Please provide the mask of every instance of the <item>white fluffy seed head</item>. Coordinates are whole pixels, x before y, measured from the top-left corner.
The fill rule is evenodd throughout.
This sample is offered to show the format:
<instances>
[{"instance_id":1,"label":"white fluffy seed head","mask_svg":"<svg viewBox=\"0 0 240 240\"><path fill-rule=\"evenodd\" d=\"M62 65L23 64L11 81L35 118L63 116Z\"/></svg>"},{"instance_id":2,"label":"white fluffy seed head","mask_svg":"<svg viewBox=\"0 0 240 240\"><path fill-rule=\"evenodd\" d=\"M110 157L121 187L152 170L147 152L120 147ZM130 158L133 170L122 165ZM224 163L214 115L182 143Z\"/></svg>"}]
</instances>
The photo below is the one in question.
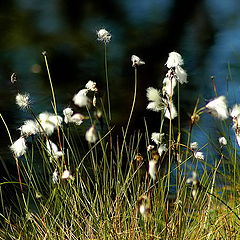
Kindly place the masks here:
<instances>
[{"instance_id":1,"label":"white fluffy seed head","mask_svg":"<svg viewBox=\"0 0 240 240\"><path fill-rule=\"evenodd\" d=\"M175 67L175 74L176 72L177 79L181 84L189 82L187 80L187 74L185 70L180 66L176 66L178 67Z\"/></svg>"},{"instance_id":2,"label":"white fluffy seed head","mask_svg":"<svg viewBox=\"0 0 240 240\"><path fill-rule=\"evenodd\" d=\"M162 156L163 152L166 152L167 150L166 144L162 144L158 147L158 151L160 158Z\"/></svg>"},{"instance_id":3,"label":"white fluffy seed head","mask_svg":"<svg viewBox=\"0 0 240 240\"><path fill-rule=\"evenodd\" d=\"M232 118L237 118L240 114L240 104L235 104L232 109L230 113L230 114Z\"/></svg>"},{"instance_id":4,"label":"white fluffy seed head","mask_svg":"<svg viewBox=\"0 0 240 240\"><path fill-rule=\"evenodd\" d=\"M55 185L58 181L58 171L55 169L54 173L53 171L52 180Z\"/></svg>"},{"instance_id":5,"label":"white fluffy seed head","mask_svg":"<svg viewBox=\"0 0 240 240\"><path fill-rule=\"evenodd\" d=\"M72 115L73 115L73 110L70 108L66 108L63 110L64 120L64 121L66 124L69 123L70 120Z\"/></svg>"},{"instance_id":6,"label":"white fluffy seed head","mask_svg":"<svg viewBox=\"0 0 240 240\"><path fill-rule=\"evenodd\" d=\"M190 148L193 150L197 150L198 148L198 143L197 142L193 142L190 144Z\"/></svg>"},{"instance_id":7,"label":"white fluffy seed head","mask_svg":"<svg viewBox=\"0 0 240 240\"><path fill-rule=\"evenodd\" d=\"M175 107L175 106L172 101L171 102L165 103L164 112L165 110L165 117L172 120L173 119L176 117L177 117L177 111Z\"/></svg>"},{"instance_id":8,"label":"white fluffy seed head","mask_svg":"<svg viewBox=\"0 0 240 240\"><path fill-rule=\"evenodd\" d=\"M157 144L160 144L162 141L162 139L164 135L164 133L158 133L154 132L153 134L152 132L151 139L151 140Z\"/></svg>"},{"instance_id":9,"label":"white fluffy seed head","mask_svg":"<svg viewBox=\"0 0 240 240\"><path fill-rule=\"evenodd\" d=\"M16 96L16 104L22 109L27 109L30 105L30 99L29 94L22 94L18 93Z\"/></svg>"},{"instance_id":10,"label":"white fluffy seed head","mask_svg":"<svg viewBox=\"0 0 240 240\"><path fill-rule=\"evenodd\" d=\"M64 170L64 172L62 174L61 178L64 179L68 179L72 177L71 172L68 170Z\"/></svg>"},{"instance_id":11,"label":"white fluffy seed head","mask_svg":"<svg viewBox=\"0 0 240 240\"><path fill-rule=\"evenodd\" d=\"M27 149L26 142L24 137L21 137L13 143L10 147L11 150L16 157L19 157L25 154Z\"/></svg>"},{"instance_id":12,"label":"white fluffy seed head","mask_svg":"<svg viewBox=\"0 0 240 240\"><path fill-rule=\"evenodd\" d=\"M86 131L85 138L88 143L95 143L97 140L98 139L96 127L97 126L93 125Z\"/></svg>"},{"instance_id":13,"label":"white fluffy seed head","mask_svg":"<svg viewBox=\"0 0 240 240\"><path fill-rule=\"evenodd\" d=\"M226 146L227 145L227 141L225 137L219 137L218 141L219 139L219 144L222 146Z\"/></svg>"},{"instance_id":14,"label":"white fluffy seed head","mask_svg":"<svg viewBox=\"0 0 240 240\"><path fill-rule=\"evenodd\" d=\"M179 53L172 51L174 52L170 52L169 55L168 59L166 63L167 67L170 68L171 68L183 65L184 62L183 61L182 57Z\"/></svg>"},{"instance_id":15,"label":"white fluffy seed head","mask_svg":"<svg viewBox=\"0 0 240 240\"><path fill-rule=\"evenodd\" d=\"M39 127L37 122L33 120L26 120L24 123L19 129L21 132L21 136L25 136L28 137L28 136L37 134L39 131Z\"/></svg>"},{"instance_id":16,"label":"white fluffy seed head","mask_svg":"<svg viewBox=\"0 0 240 240\"><path fill-rule=\"evenodd\" d=\"M227 107L227 102L225 96L220 96L211 101L206 105L206 107L211 115L222 120L226 120L227 119L229 115Z\"/></svg>"},{"instance_id":17,"label":"white fluffy seed head","mask_svg":"<svg viewBox=\"0 0 240 240\"><path fill-rule=\"evenodd\" d=\"M170 79L169 77L165 77L163 81L163 87L162 89L163 95L167 94L169 96L173 96L174 90L174 89L176 86L176 79L174 78Z\"/></svg>"},{"instance_id":18,"label":"white fluffy seed head","mask_svg":"<svg viewBox=\"0 0 240 240\"><path fill-rule=\"evenodd\" d=\"M55 159L56 160L60 157L64 155L62 151L59 151L57 145L50 140L47 140L46 145L48 152L48 153L51 158L51 159Z\"/></svg>"},{"instance_id":19,"label":"white fluffy seed head","mask_svg":"<svg viewBox=\"0 0 240 240\"><path fill-rule=\"evenodd\" d=\"M162 100L162 98L160 94L159 90L156 89L152 87L148 87L150 88L147 88L147 97L150 102L148 103L147 108L147 109L157 112L161 111L164 107Z\"/></svg>"},{"instance_id":20,"label":"white fluffy seed head","mask_svg":"<svg viewBox=\"0 0 240 240\"><path fill-rule=\"evenodd\" d=\"M97 38L98 36L97 40L104 42L105 44L110 42L112 36L111 35L106 29L101 29L96 32L97 34Z\"/></svg>"},{"instance_id":21,"label":"white fluffy seed head","mask_svg":"<svg viewBox=\"0 0 240 240\"><path fill-rule=\"evenodd\" d=\"M89 90L87 89L83 89L81 90L76 94L74 95L73 100L74 104L80 107L87 107L89 106L91 102L89 98L86 96L88 95L86 95ZM87 91L82 91L85 90Z\"/></svg>"},{"instance_id":22,"label":"white fluffy seed head","mask_svg":"<svg viewBox=\"0 0 240 240\"><path fill-rule=\"evenodd\" d=\"M198 152L194 152L194 157L199 160L204 160L204 156L203 152L197 151Z\"/></svg>"},{"instance_id":23,"label":"white fluffy seed head","mask_svg":"<svg viewBox=\"0 0 240 240\"><path fill-rule=\"evenodd\" d=\"M157 161L155 160L150 160L149 163L149 174L150 176L153 180L154 182L156 178L156 167Z\"/></svg>"},{"instance_id":24,"label":"white fluffy seed head","mask_svg":"<svg viewBox=\"0 0 240 240\"><path fill-rule=\"evenodd\" d=\"M62 124L62 117L58 115L55 115L51 113L45 112L44 112L40 114L39 115L38 119L41 126L39 126L39 132L43 133L43 132L47 134L48 136L52 135L55 129Z\"/></svg>"},{"instance_id":25,"label":"white fluffy seed head","mask_svg":"<svg viewBox=\"0 0 240 240\"><path fill-rule=\"evenodd\" d=\"M96 82L94 82L90 80L89 80L85 86L86 88L87 89L91 91L95 91L94 92L98 91L96 84Z\"/></svg>"},{"instance_id":26,"label":"white fluffy seed head","mask_svg":"<svg viewBox=\"0 0 240 240\"><path fill-rule=\"evenodd\" d=\"M145 62L141 60L138 56L134 55L131 56L132 66L134 67L142 65L146 64L145 63Z\"/></svg>"}]
</instances>

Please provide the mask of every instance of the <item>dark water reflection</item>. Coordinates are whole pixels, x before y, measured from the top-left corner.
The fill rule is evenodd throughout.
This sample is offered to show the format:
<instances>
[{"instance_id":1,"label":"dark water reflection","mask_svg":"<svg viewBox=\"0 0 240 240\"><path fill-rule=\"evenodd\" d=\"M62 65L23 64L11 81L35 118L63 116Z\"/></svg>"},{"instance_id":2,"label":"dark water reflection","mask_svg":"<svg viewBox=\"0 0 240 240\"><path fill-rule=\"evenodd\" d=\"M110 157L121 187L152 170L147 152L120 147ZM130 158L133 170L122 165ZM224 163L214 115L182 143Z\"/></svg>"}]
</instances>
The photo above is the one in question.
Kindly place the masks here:
<instances>
[{"instance_id":1,"label":"dark water reflection","mask_svg":"<svg viewBox=\"0 0 240 240\"><path fill-rule=\"evenodd\" d=\"M0 1L0 73L1 93L0 110L12 131L21 125L22 121L27 118L26 114L18 110L14 103L14 97L16 92L9 82L12 71L17 73L22 90L31 94L36 112L40 112L51 109L49 83L41 53L44 49L48 52L50 67L56 92L59 108L68 106L74 94L90 79L97 82L100 87L105 91L105 84L103 66L103 47L96 39L96 30L103 27L111 31L113 38L108 47L110 83L114 124L119 127L126 123L132 102L133 80L133 71L130 61L130 55L135 54L141 57L147 64L139 70L139 81L138 98L132 126L143 129L143 117L147 116L147 120L151 122L152 131L157 131L159 123L151 119L156 119L156 115L148 114L145 109L146 105L145 89L150 86L159 87L166 72L164 65L169 51L176 50L183 55L189 78L189 83L181 86L181 99L182 116L186 127L188 123L188 113L192 111L195 102L198 96L208 99L214 97L210 76L215 75L218 93L227 95L230 106L239 100L240 24L240 5L238 0L227 1L207 0L208 1L194 0L173 1L167 0L132 0L116 1L108 0L103 3L92 0L79 1L75 0L69 1L13 0L9 1ZM8 137L1 122L1 136L0 140L2 157L7 151ZM206 138L196 130L192 139L201 143L206 144ZM208 117L204 117L201 124L212 130L213 126L209 122ZM228 63L231 70L231 79L229 74Z\"/></svg>"}]
</instances>

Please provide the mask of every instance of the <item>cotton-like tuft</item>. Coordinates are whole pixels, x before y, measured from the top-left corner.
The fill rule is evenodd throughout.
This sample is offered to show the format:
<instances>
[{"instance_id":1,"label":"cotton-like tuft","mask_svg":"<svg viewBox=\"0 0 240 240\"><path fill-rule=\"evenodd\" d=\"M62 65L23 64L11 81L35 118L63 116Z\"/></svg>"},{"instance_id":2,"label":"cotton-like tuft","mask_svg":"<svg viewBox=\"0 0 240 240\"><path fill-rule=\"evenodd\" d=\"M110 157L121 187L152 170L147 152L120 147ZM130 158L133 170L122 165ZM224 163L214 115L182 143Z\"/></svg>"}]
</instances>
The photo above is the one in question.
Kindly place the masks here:
<instances>
[{"instance_id":1,"label":"cotton-like tuft","mask_svg":"<svg viewBox=\"0 0 240 240\"><path fill-rule=\"evenodd\" d=\"M175 52L170 52L169 55L168 59L166 63L167 67L170 68L171 68L183 65L184 62L183 61L182 57L179 53Z\"/></svg>"},{"instance_id":2,"label":"cotton-like tuft","mask_svg":"<svg viewBox=\"0 0 240 240\"><path fill-rule=\"evenodd\" d=\"M101 29L97 31L97 38L98 36L97 40L104 42L105 44L110 42L112 36L111 35L106 29Z\"/></svg>"},{"instance_id":3,"label":"cotton-like tuft","mask_svg":"<svg viewBox=\"0 0 240 240\"><path fill-rule=\"evenodd\" d=\"M39 126L37 122L33 120L26 120L24 123L19 129L21 132L21 136L25 136L28 137L28 136L37 134L39 131Z\"/></svg>"},{"instance_id":4,"label":"cotton-like tuft","mask_svg":"<svg viewBox=\"0 0 240 240\"><path fill-rule=\"evenodd\" d=\"M16 157L20 157L25 154L27 149L26 142L24 137L21 137L13 143L10 147L11 151L13 152Z\"/></svg>"},{"instance_id":5,"label":"cotton-like tuft","mask_svg":"<svg viewBox=\"0 0 240 240\"><path fill-rule=\"evenodd\" d=\"M27 109L30 105L30 99L29 94L22 94L18 93L16 96L16 104L22 109Z\"/></svg>"},{"instance_id":6,"label":"cotton-like tuft","mask_svg":"<svg viewBox=\"0 0 240 240\"><path fill-rule=\"evenodd\" d=\"M222 120L226 120L227 119L229 115L227 107L227 102L225 96L221 96L209 102L206 106L206 107L211 115Z\"/></svg>"}]
</instances>

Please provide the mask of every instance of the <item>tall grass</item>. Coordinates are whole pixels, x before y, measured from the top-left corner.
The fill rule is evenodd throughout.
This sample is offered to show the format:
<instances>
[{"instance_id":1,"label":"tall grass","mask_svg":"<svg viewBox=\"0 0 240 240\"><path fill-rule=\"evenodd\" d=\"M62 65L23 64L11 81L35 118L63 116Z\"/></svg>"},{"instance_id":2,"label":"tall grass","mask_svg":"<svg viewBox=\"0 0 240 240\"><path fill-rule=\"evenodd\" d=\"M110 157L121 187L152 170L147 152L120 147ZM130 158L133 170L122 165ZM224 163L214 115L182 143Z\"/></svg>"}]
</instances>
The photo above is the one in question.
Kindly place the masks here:
<instances>
[{"instance_id":1,"label":"tall grass","mask_svg":"<svg viewBox=\"0 0 240 240\"><path fill-rule=\"evenodd\" d=\"M147 121L145 132L140 132L136 129L134 134L129 135L128 131L137 98L136 94L137 84L137 69L141 66L134 65L135 89L133 95L133 102L127 126L123 126L122 136L118 136L114 142L112 138L113 129L111 123L109 78L106 68L107 94L107 114L99 114L106 112L102 104L104 100L97 95L97 105L80 109L89 115L84 117L83 123L79 126L74 123L68 123L58 124L54 134L50 136L44 132L28 137L28 150L22 157L15 157L20 175L0 183L0 192L2 213L0 214L1 222L0 239L72 239L214 239L238 239L240 222L239 213L239 165L236 143L230 141L230 132L227 120L223 124L219 120L215 120L228 142L226 146L219 146L218 142L208 137L208 142L203 146L205 159L194 157L194 151L190 144L192 129L196 127L200 128L198 116L202 114L204 108L198 108L199 103L192 105L193 113L190 122L189 130L181 129L180 102L180 87L178 82L178 120L164 118L164 112L156 113L161 115L161 120L159 124L160 133L165 132L166 151L161 155L157 149L157 145L152 142ZM54 82L51 77L45 52L44 59L46 65L50 83L53 101L53 111L55 115L59 114L54 89ZM93 124L95 128L99 138L87 144L84 136L86 129ZM49 150L47 145L51 139L55 141L64 154L59 157L54 156L54 152ZM9 185L13 187L14 200L6 199L3 187ZM31 105L26 113L26 118L38 119L37 124L42 124ZM149 163L153 159L156 163L155 179L149 173ZM2 120L11 139L11 135L3 115ZM105 41L105 65L107 69L106 48ZM65 170L69 171L67 177L62 177ZM57 178L53 179L53 172L57 173ZM203 134L210 135L203 130Z\"/></svg>"}]
</instances>

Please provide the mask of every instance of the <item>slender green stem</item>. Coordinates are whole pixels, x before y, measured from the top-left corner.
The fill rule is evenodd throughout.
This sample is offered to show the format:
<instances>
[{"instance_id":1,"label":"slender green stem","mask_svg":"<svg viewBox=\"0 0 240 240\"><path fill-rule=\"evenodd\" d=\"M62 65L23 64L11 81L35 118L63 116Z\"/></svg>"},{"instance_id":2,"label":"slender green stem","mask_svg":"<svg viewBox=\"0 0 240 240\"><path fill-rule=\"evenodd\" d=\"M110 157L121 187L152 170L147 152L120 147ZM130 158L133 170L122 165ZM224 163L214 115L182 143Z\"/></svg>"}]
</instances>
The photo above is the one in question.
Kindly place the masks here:
<instances>
[{"instance_id":1,"label":"slender green stem","mask_svg":"<svg viewBox=\"0 0 240 240\"><path fill-rule=\"evenodd\" d=\"M18 160L18 159L14 154L14 156L16 163L18 175L19 182L20 184L21 191L23 191L22 184L22 182L20 172L20 168ZM0 116L0 117L5 127L9 137L11 144L13 144L12 138L8 127L1 113Z\"/></svg>"},{"instance_id":2,"label":"slender green stem","mask_svg":"<svg viewBox=\"0 0 240 240\"><path fill-rule=\"evenodd\" d=\"M135 67L134 70L134 93L132 105L130 113L128 120L128 121L124 134L123 138L123 142L121 152L121 157L122 157L124 145L126 141L126 138L129 127L131 120L135 105L136 101L137 93L137 67Z\"/></svg>"},{"instance_id":3,"label":"slender green stem","mask_svg":"<svg viewBox=\"0 0 240 240\"><path fill-rule=\"evenodd\" d=\"M45 63L47 70L49 80L52 94L53 102L54 111L57 116L57 106L56 101L55 94L52 82L52 80L48 64L46 52L41 53L43 54Z\"/></svg>"},{"instance_id":4,"label":"slender green stem","mask_svg":"<svg viewBox=\"0 0 240 240\"><path fill-rule=\"evenodd\" d=\"M107 48L105 43L104 45L104 59L105 75L106 82L107 94L108 110L109 124L109 126L112 119L111 114L111 104L110 97L109 82L108 71L107 56Z\"/></svg>"},{"instance_id":5,"label":"slender green stem","mask_svg":"<svg viewBox=\"0 0 240 240\"><path fill-rule=\"evenodd\" d=\"M137 67L135 67L134 70L134 95L131 109L130 114L128 120L128 121L125 132L125 137L126 135L127 134L130 123L134 109L136 101L137 91Z\"/></svg>"}]
</instances>

